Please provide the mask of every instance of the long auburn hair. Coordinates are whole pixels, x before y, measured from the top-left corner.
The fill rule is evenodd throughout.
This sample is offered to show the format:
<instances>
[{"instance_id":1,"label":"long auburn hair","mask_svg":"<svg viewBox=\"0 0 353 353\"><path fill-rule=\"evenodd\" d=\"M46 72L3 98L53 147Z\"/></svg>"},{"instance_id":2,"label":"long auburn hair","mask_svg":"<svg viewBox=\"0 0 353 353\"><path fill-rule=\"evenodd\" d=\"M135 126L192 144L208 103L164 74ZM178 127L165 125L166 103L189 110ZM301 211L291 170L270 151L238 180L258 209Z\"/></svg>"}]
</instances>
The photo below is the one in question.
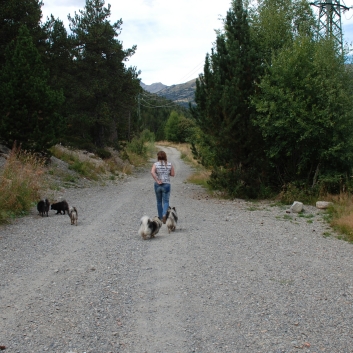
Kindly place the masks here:
<instances>
[{"instance_id":1,"label":"long auburn hair","mask_svg":"<svg viewBox=\"0 0 353 353\"><path fill-rule=\"evenodd\" d=\"M160 151L157 153L157 157L158 161L163 161L165 166L166 164L167 166L167 156L165 152L164 151Z\"/></svg>"}]
</instances>

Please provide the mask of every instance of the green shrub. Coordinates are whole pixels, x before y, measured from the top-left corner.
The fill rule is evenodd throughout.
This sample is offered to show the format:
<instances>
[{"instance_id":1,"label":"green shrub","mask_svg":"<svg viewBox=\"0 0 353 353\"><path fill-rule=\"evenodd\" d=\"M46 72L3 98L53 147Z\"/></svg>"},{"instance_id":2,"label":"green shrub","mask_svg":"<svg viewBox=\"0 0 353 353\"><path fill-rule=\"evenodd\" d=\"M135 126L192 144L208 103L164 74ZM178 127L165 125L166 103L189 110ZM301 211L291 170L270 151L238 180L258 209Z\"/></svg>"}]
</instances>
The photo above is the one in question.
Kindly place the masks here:
<instances>
[{"instance_id":1,"label":"green shrub","mask_svg":"<svg viewBox=\"0 0 353 353\"><path fill-rule=\"evenodd\" d=\"M319 193L317 188L312 188L308 187L305 183L301 183L297 182L298 183L289 183L283 186L282 190L280 194L280 201L285 204L291 204L295 201L298 201L309 204L313 204L317 199Z\"/></svg>"},{"instance_id":2,"label":"green shrub","mask_svg":"<svg viewBox=\"0 0 353 353\"><path fill-rule=\"evenodd\" d=\"M155 141L155 134L149 130L147 128L140 133L140 139L145 142L150 142L154 143Z\"/></svg>"},{"instance_id":3,"label":"green shrub","mask_svg":"<svg viewBox=\"0 0 353 353\"><path fill-rule=\"evenodd\" d=\"M134 137L132 140L127 146L127 150L138 155L143 156L147 156L147 147L146 147L144 142L142 139Z\"/></svg>"}]
</instances>

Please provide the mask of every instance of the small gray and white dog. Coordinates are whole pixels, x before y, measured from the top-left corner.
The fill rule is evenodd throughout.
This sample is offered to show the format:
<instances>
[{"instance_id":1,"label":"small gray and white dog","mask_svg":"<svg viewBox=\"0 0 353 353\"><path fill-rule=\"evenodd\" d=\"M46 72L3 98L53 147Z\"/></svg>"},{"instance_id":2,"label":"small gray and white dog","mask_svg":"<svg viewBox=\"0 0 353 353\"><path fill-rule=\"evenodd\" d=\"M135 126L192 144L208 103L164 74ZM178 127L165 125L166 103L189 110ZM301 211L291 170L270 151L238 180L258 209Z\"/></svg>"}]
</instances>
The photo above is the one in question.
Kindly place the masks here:
<instances>
[{"instance_id":1,"label":"small gray and white dog","mask_svg":"<svg viewBox=\"0 0 353 353\"><path fill-rule=\"evenodd\" d=\"M76 207L71 206L68 213L71 221L71 225L76 225L77 227L78 213Z\"/></svg>"},{"instance_id":2,"label":"small gray and white dog","mask_svg":"<svg viewBox=\"0 0 353 353\"><path fill-rule=\"evenodd\" d=\"M140 227L138 233L144 240L146 240L148 236L150 238L154 238L155 236L159 231L162 225L162 222L157 216L152 219L145 215L141 219Z\"/></svg>"},{"instance_id":3,"label":"small gray and white dog","mask_svg":"<svg viewBox=\"0 0 353 353\"><path fill-rule=\"evenodd\" d=\"M167 217L166 224L168 229L168 233L172 232L170 231L175 231L178 219L177 212L175 207L169 207L167 213Z\"/></svg>"}]
</instances>

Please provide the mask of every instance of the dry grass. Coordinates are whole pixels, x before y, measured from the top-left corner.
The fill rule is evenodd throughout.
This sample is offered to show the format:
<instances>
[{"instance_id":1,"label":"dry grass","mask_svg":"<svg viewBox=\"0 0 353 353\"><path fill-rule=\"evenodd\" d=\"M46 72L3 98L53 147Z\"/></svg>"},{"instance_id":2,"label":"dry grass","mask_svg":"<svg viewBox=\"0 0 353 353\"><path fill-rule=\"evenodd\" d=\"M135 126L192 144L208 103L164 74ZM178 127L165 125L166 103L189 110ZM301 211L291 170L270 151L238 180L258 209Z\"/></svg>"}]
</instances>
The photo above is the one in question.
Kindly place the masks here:
<instances>
[{"instance_id":1,"label":"dry grass","mask_svg":"<svg viewBox=\"0 0 353 353\"><path fill-rule=\"evenodd\" d=\"M195 167L199 168L201 166L200 165L196 159L195 160L191 151L190 144L186 143L175 143L167 141L159 141L155 144L162 146L173 147L177 149L181 154L181 158L187 162Z\"/></svg>"},{"instance_id":2,"label":"dry grass","mask_svg":"<svg viewBox=\"0 0 353 353\"><path fill-rule=\"evenodd\" d=\"M33 154L23 151L18 148L14 147L7 160L2 173L0 176L0 223L8 222L12 217L26 214L37 200L40 198L40 192L45 186L44 169L44 160Z\"/></svg>"},{"instance_id":3,"label":"dry grass","mask_svg":"<svg viewBox=\"0 0 353 353\"><path fill-rule=\"evenodd\" d=\"M211 172L202 166L193 156L190 146L190 144L186 143L174 143L166 141L158 141L157 145L173 147L177 149L181 154L181 158L195 169L195 171L187 180L188 182L202 186L209 190L210 190L210 186L209 186L208 182Z\"/></svg>"},{"instance_id":4,"label":"dry grass","mask_svg":"<svg viewBox=\"0 0 353 353\"><path fill-rule=\"evenodd\" d=\"M113 150L112 148L107 148L113 157L103 160L92 153L83 153L83 151L75 150L71 150L63 146L57 145L50 149L54 156L68 163L70 169L74 170L81 175L89 179L96 180L100 177L109 174L112 176L118 175L120 173L127 174L131 174L135 166L140 166L146 163L146 158L130 151L125 151L122 155L118 152ZM124 160L121 158L125 156Z\"/></svg>"},{"instance_id":5,"label":"dry grass","mask_svg":"<svg viewBox=\"0 0 353 353\"><path fill-rule=\"evenodd\" d=\"M55 157L64 161L69 164L69 169L76 171L79 174L91 180L97 181L99 179L99 175L107 173L107 166L104 161L97 157L93 154L85 154L81 151L77 151L71 150L65 147L60 145L56 145L51 148L51 152Z\"/></svg>"},{"instance_id":6,"label":"dry grass","mask_svg":"<svg viewBox=\"0 0 353 353\"><path fill-rule=\"evenodd\" d=\"M353 200L352 195L346 193L342 193L339 195L328 195L325 200L332 202L332 206L328 210L328 220L331 226L342 235L342 238L350 242L353 242Z\"/></svg>"}]
</instances>

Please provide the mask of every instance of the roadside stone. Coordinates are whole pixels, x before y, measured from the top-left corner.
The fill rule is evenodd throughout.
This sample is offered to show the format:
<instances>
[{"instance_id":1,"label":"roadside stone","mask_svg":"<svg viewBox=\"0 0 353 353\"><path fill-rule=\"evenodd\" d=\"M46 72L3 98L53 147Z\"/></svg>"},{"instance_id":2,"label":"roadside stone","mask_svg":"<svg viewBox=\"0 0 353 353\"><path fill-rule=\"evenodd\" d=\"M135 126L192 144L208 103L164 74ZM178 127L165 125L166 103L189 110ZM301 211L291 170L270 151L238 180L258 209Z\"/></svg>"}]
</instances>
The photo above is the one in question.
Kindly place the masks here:
<instances>
[{"instance_id":1,"label":"roadside stone","mask_svg":"<svg viewBox=\"0 0 353 353\"><path fill-rule=\"evenodd\" d=\"M291 212L296 213L300 213L303 209L303 204L302 202L294 201L294 202L291 206L290 208Z\"/></svg>"},{"instance_id":2,"label":"roadside stone","mask_svg":"<svg viewBox=\"0 0 353 353\"><path fill-rule=\"evenodd\" d=\"M331 204L332 206L332 202L322 201L317 201L316 203L316 207L319 209L327 209Z\"/></svg>"}]
</instances>

